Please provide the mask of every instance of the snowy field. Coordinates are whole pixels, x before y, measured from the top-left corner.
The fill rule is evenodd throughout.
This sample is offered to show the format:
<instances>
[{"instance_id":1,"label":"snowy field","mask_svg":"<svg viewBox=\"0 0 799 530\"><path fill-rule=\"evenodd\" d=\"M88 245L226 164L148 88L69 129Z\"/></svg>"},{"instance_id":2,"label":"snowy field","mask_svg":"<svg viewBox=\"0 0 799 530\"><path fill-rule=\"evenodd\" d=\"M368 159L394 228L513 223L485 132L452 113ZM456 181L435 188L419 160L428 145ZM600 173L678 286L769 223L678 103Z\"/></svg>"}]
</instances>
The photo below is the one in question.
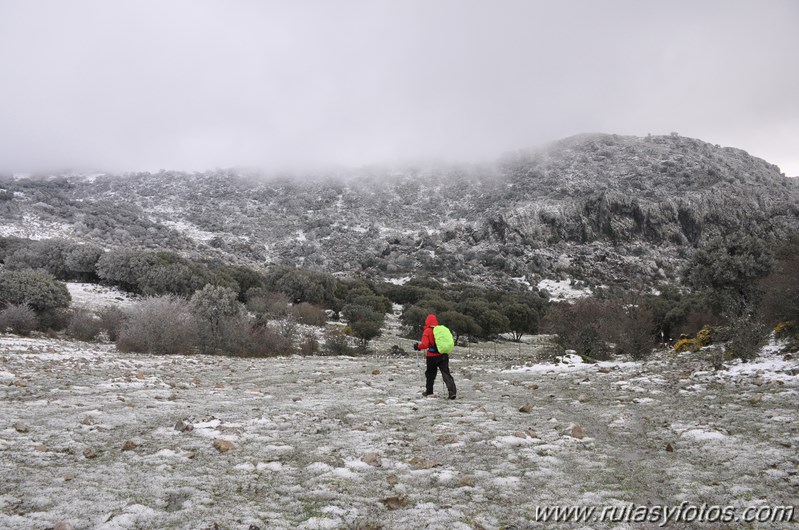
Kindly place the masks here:
<instances>
[{"instance_id":1,"label":"snowy field","mask_svg":"<svg viewBox=\"0 0 799 530\"><path fill-rule=\"evenodd\" d=\"M459 390L457 401L447 401L439 379L436 398L421 398L422 375L413 357L239 359L209 356L161 357L116 353L112 346L0 335L0 528L167 528L213 529L292 528L542 528L552 526L532 521L536 506L706 503L738 506L799 504L799 362L772 353L754 363L712 372L685 356L644 363L567 363L513 367L494 361L453 358L451 363ZM573 526L583 528L626 527L598 523Z\"/></svg>"},{"instance_id":2,"label":"snowy field","mask_svg":"<svg viewBox=\"0 0 799 530\"><path fill-rule=\"evenodd\" d=\"M91 283L68 282L65 284L70 293L73 307L94 310L109 306L126 307L133 305L138 299L136 296L122 291L115 287Z\"/></svg>"}]
</instances>

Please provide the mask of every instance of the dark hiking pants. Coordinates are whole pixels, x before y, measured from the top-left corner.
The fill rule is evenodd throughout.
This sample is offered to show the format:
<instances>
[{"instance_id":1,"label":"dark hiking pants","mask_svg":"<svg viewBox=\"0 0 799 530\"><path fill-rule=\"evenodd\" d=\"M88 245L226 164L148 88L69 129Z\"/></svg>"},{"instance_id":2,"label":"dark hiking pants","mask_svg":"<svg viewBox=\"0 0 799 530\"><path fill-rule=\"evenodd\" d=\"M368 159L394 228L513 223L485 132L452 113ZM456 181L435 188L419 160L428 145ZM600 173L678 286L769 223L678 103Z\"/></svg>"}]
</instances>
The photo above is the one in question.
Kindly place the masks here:
<instances>
[{"instance_id":1,"label":"dark hiking pants","mask_svg":"<svg viewBox=\"0 0 799 530\"><path fill-rule=\"evenodd\" d=\"M456 386L449 369L449 355L444 354L439 356L430 357L426 357L426 394L432 394L434 389L434 384L437 374L437 370L441 371L442 377L448 391L449 397L456 396Z\"/></svg>"}]
</instances>

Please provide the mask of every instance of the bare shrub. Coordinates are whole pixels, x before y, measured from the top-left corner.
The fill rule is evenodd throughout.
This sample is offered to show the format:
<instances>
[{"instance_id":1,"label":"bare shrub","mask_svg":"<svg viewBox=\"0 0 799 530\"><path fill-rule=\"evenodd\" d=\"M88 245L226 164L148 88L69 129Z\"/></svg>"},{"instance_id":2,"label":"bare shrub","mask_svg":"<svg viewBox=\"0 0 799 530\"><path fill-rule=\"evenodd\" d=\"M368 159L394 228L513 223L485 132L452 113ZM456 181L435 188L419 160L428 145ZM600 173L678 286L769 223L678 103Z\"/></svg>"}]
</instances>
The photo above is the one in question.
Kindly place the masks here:
<instances>
[{"instance_id":1,"label":"bare shrub","mask_svg":"<svg viewBox=\"0 0 799 530\"><path fill-rule=\"evenodd\" d=\"M72 338L87 342L96 340L102 329L102 324L99 318L89 311L82 309L77 309L73 311L66 329L67 335Z\"/></svg>"},{"instance_id":2,"label":"bare shrub","mask_svg":"<svg viewBox=\"0 0 799 530\"><path fill-rule=\"evenodd\" d=\"M576 301L572 304L560 303L551 307L544 318L543 328L546 332L558 335L559 340L564 348L574 350L580 355L599 360L607 359L612 352L611 342L616 335L614 328L621 319L618 306L610 303L592 298L583 298Z\"/></svg>"},{"instance_id":3,"label":"bare shrub","mask_svg":"<svg viewBox=\"0 0 799 530\"><path fill-rule=\"evenodd\" d=\"M220 321L217 348L219 352L237 356L246 356L252 348L252 341L253 323L250 317L243 313L226 317Z\"/></svg>"},{"instance_id":4,"label":"bare shrub","mask_svg":"<svg viewBox=\"0 0 799 530\"><path fill-rule=\"evenodd\" d=\"M38 327L39 323L35 311L26 304L12 304L0 311L0 333L7 330L20 335L27 335Z\"/></svg>"},{"instance_id":5,"label":"bare shrub","mask_svg":"<svg viewBox=\"0 0 799 530\"><path fill-rule=\"evenodd\" d=\"M246 307L254 313L266 315L276 319L283 318L289 315L290 311L289 300L287 296L282 293L268 292L261 288L252 288L247 293L247 300Z\"/></svg>"},{"instance_id":6,"label":"bare shrub","mask_svg":"<svg viewBox=\"0 0 799 530\"><path fill-rule=\"evenodd\" d=\"M117 348L121 351L131 351L164 354L191 353L196 346L197 326L186 300L170 295L147 298L134 306L131 311L127 320L121 330L117 342Z\"/></svg>"},{"instance_id":7,"label":"bare shrub","mask_svg":"<svg viewBox=\"0 0 799 530\"><path fill-rule=\"evenodd\" d=\"M296 321L292 318L287 318L273 323L273 324L282 336L290 340L297 336L298 332L298 326Z\"/></svg>"},{"instance_id":8,"label":"bare shrub","mask_svg":"<svg viewBox=\"0 0 799 530\"><path fill-rule=\"evenodd\" d=\"M325 337L325 344L324 353L331 355L350 355L353 353L353 349L349 343L350 339L342 330L336 329L331 329L326 332Z\"/></svg>"},{"instance_id":9,"label":"bare shrub","mask_svg":"<svg viewBox=\"0 0 799 530\"><path fill-rule=\"evenodd\" d=\"M299 322L305 324L319 327L324 326L327 320L327 316L323 308L304 302L292 307L292 313Z\"/></svg>"},{"instance_id":10,"label":"bare shrub","mask_svg":"<svg viewBox=\"0 0 799 530\"><path fill-rule=\"evenodd\" d=\"M644 359L651 353L655 342L655 326L653 313L650 309L639 306L629 306L620 311L620 317L615 330L615 341L618 352L631 355L635 359Z\"/></svg>"},{"instance_id":11,"label":"bare shrub","mask_svg":"<svg viewBox=\"0 0 799 530\"><path fill-rule=\"evenodd\" d=\"M701 330L706 327L716 327L723 323L721 319L709 309L704 308L690 311L686 317L685 322L681 325L677 327L678 336L686 335L687 336L695 336Z\"/></svg>"},{"instance_id":12,"label":"bare shrub","mask_svg":"<svg viewBox=\"0 0 799 530\"><path fill-rule=\"evenodd\" d=\"M250 334L249 346L246 352L242 352L241 355L257 357L268 357L284 355L289 355L294 353L294 346L290 338L286 337L278 330L269 325L263 325L252 328Z\"/></svg>"},{"instance_id":13,"label":"bare shrub","mask_svg":"<svg viewBox=\"0 0 799 530\"><path fill-rule=\"evenodd\" d=\"M728 329L726 339L727 339L726 354L728 358L738 358L744 360L750 360L754 358L759 354L761 347L767 343L768 333L768 328L761 322L754 318L742 316L732 320Z\"/></svg>"},{"instance_id":14,"label":"bare shrub","mask_svg":"<svg viewBox=\"0 0 799 530\"><path fill-rule=\"evenodd\" d=\"M302 341L299 346L300 354L304 356L318 355L320 349L320 345L318 340L314 334L309 333L304 336Z\"/></svg>"},{"instance_id":15,"label":"bare shrub","mask_svg":"<svg viewBox=\"0 0 799 530\"><path fill-rule=\"evenodd\" d=\"M116 306L106 306L100 310L98 315L99 317L102 330L106 332L108 339L114 342L116 341L127 317L123 310Z\"/></svg>"},{"instance_id":16,"label":"bare shrub","mask_svg":"<svg viewBox=\"0 0 799 530\"><path fill-rule=\"evenodd\" d=\"M55 332L63 330L68 326L71 315L70 311L62 308L51 308L38 312L39 325L38 329L47 332Z\"/></svg>"}]
</instances>

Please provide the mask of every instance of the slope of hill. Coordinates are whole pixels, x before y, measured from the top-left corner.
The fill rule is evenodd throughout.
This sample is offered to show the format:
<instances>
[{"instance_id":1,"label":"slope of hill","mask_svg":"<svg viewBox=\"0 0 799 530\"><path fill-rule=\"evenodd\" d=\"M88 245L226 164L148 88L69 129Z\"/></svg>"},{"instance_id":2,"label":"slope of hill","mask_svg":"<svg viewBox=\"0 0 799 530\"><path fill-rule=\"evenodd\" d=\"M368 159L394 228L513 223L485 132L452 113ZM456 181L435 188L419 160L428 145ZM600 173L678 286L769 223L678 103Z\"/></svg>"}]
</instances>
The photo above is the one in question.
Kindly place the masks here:
<instances>
[{"instance_id":1,"label":"slope of hill","mask_svg":"<svg viewBox=\"0 0 799 530\"><path fill-rule=\"evenodd\" d=\"M742 230L776 241L799 229L799 184L781 174L777 167L740 151L674 135L643 138L596 134L570 137L538 151L514 153L491 165L393 169L374 167L350 172L299 177L265 177L231 170L200 173L169 172L108 175L0 179L0 213L4 226L0 235L58 236L112 246L118 245L174 249L186 254L262 266L281 263L340 273L388 277L423 272L444 278L500 284L512 279L533 285L544 278L558 280L573 278L592 284L633 283L648 285L675 279L692 250L710 236Z\"/></svg>"}]
</instances>

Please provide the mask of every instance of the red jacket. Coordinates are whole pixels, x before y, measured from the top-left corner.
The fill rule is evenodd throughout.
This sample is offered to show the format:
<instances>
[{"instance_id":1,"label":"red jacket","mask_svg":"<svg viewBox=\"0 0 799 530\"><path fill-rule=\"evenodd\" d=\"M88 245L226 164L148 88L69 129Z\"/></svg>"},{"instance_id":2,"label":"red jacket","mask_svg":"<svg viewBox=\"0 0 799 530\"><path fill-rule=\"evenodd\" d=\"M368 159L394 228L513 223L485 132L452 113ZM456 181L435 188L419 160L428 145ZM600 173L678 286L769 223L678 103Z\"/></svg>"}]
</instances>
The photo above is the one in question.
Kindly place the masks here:
<instances>
[{"instance_id":1,"label":"red jacket","mask_svg":"<svg viewBox=\"0 0 799 530\"><path fill-rule=\"evenodd\" d=\"M426 318L424 331L418 348L421 350L427 349L426 357L431 357L440 356L441 354L437 352L433 330L433 327L439 325L437 318L434 314L429 314Z\"/></svg>"}]
</instances>

